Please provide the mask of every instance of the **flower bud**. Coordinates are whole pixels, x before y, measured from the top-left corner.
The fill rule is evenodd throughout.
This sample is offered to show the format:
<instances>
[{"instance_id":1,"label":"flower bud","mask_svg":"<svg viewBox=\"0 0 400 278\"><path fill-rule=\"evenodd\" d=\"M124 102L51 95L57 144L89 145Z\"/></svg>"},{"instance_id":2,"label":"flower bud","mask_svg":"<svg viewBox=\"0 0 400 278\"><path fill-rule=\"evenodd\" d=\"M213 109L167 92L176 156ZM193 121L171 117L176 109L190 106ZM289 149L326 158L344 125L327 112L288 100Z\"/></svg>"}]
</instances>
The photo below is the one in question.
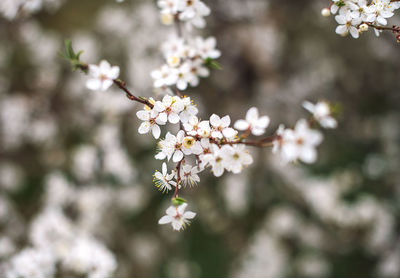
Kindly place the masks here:
<instances>
[{"instance_id":1,"label":"flower bud","mask_svg":"<svg viewBox=\"0 0 400 278\"><path fill-rule=\"evenodd\" d=\"M329 9L327 8L325 8L321 10L321 15L325 17L327 17L331 15L331 13Z\"/></svg>"},{"instance_id":2,"label":"flower bud","mask_svg":"<svg viewBox=\"0 0 400 278\"><path fill-rule=\"evenodd\" d=\"M360 32L364 32L368 31L368 27L369 28L367 24L365 23L364 23L359 26L359 30Z\"/></svg>"}]
</instances>

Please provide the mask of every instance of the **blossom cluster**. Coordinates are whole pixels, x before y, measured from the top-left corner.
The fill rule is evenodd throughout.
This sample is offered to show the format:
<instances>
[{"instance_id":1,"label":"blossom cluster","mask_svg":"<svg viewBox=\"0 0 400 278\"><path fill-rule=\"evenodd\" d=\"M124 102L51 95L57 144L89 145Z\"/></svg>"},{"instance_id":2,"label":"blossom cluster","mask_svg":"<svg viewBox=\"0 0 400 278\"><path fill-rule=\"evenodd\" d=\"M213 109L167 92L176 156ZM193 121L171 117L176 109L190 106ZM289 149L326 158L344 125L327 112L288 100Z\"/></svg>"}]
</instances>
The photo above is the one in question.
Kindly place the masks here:
<instances>
[{"instance_id":1,"label":"blossom cluster","mask_svg":"<svg viewBox=\"0 0 400 278\"><path fill-rule=\"evenodd\" d=\"M232 126L230 115L221 116L213 114L207 119L201 119L198 115L198 109L190 97L182 95L181 91L186 89L188 85L195 86L199 83L199 77L207 77L209 73L206 62L217 58L222 54L216 48L216 38L203 39L199 37L192 37L190 32L183 39L179 24L190 19L202 18L205 5L200 1L166 1L158 1L162 16L171 15L178 27L178 37L170 39L163 44L162 48L166 64L151 73L154 80L154 87L160 89L164 96L159 100L152 98L147 99L134 97L119 79L119 67L110 65L107 61L102 61L99 66L89 64L84 67L90 77L86 85L91 90L103 91L115 83L126 92L131 100L135 100L144 104L144 108L136 113L138 119L142 121L138 129L139 134L151 133L157 141L161 136L162 129L167 123L176 125L175 132L170 129L158 143L158 152L154 158L164 161L161 172L155 171L154 178L155 186L162 192L174 191L171 207L166 210L167 215L160 219L159 224L171 223L174 230L182 230L196 214L187 210L187 201L179 197L179 190L187 186L191 187L200 182L199 174L208 169L218 178L226 172L239 173L254 161L247 147L251 146L260 147L273 146L273 152L279 155L285 163L300 160L306 163L314 163L317 158L316 147L322 142L323 136L318 130L312 128L312 123L317 122L326 128L333 128L337 125L336 121L331 115L331 109L325 101L314 104L305 101L304 106L313 116L313 120L308 121L304 119L299 120L294 129L285 128L282 124L274 135L255 141L248 141L248 136L263 136L270 123L269 116L260 116L258 109L254 106L248 110L245 119L238 120ZM174 166L168 170L168 164L172 162Z\"/></svg>"},{"instance_id":2,"label":"blossom cluster","mask_svg":"<svg viewBox=\"0 0 400 278\"><path fill-rule=\"evenodd\" d=\"M161 18L163 23L167 25L172 24L176 18L186 23L189 28L193 26L199 28L204 28L206 24L204 17L209 15L210 11L209 7L204 4L201 0L189 0L191 1L183 0L158 0L158 5L161 10Z\"/></svg>"},{"instance_id":3,"label":"blossom cluster","mask_svg":"<svg viewBox=\"0 0 400 278\"><path fill-rule=\"evenodd\" d=\"M381 27L388 25L387 19L392 17L394 15L394 11L400 8L400 2L388 0L375 0L371 1L363 0L333 0L331 4L330 9L326 8L322 10L322 15L327 16L331 14L337 14L335 17L336 22L339 24L336 29L336 33L343 36L350 34L353 38L357 39L361 33L367 31L371 25L374 29L376 36L379 36L383 29Z\"/></svg>"},{"instance_id":4,"label":"blossom cluster","mask_svg":"<svg viewBox=\"0 0 400 278\"><path fill-rule=\"evenodd\" d=\"M201 37L197 37L187 41L181 38L172 37L162 45L162 49L166 63L156 70L152 71L151 75L154 80L154 88L159 89L166 89L170 86L176 85L179 90L186 90L189 85L193 87L197 86L201 78L209 77L209 70L206 65L207 61L219 58L221 54L219 50L216 49L216 39L212 37L205 39Z\"/></svg>"},{"instance_id":5,"label":"blossom cluster","mask_svg":"<svg viewBox=\"0 0 400 278\"><path fill-rule=\"evenodd\" d=\"M178 198L178 190L186 186L194 186L200 181L199 173L209 168L216 177L222 176L225 171L237 174L254 161L248 150L247 145L262 147L267 143L273 145L273 152L279 154L284 162L289 162L300 160L306 163L314 163L317 158L316 148L322 141L322 134L311 127L310 121L303 119L299 120L294 129L285 128L281 125L275 135L253 142L244 140L250 135L257 136L264 135L271 119L267 116L260 116L257 107L250 108L245 118L237 121L231 127L231 119L229 115L221 117L215 114L211 115L209 119L203 120L198 117L198 109L190 97L178 95L172 96L167 94L160 101L150 98L144 108L135 114L142 122L137 130L141 134L151 133L155 139L159 139L161 135L161 127L168 123L178 125L179 131L175 134L168 131L163 139L158 142L158 152L154 158L164 161L161 172L156 171L154 175L155 184L160 191L165 192L175 190L174 199ZM114 79L118 78L119 68L110 66L108 62L102 61L99 67L89 64L89 73L91 77L86 85L90 89L102 90L110 86ZM187 205L185 200L178 207L174 205L167 209L167 215L160 220L160 224L171 223L175 230L183 229L196 214L189 212L184 212ZM331 115L331 109L325 101L314 104L305 101L304 107L311 112L315 121L320 123L322 127L333 128L337 125L336 121ZM168 171L167 162L177 163L172 170Z\"/></svg>"}]
</instances>

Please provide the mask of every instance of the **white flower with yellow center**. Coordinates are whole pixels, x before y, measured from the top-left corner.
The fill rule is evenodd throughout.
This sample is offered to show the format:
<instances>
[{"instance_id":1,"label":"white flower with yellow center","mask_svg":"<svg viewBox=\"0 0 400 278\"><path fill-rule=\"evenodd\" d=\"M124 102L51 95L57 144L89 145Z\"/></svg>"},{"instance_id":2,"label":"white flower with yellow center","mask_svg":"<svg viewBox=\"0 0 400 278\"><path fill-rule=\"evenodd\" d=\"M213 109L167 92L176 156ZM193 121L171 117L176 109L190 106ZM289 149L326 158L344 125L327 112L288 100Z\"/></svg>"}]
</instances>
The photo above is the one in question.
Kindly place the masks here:
<instances>
[{"instance_id":1,"label":"white flower with yellow center","mask_svg":"<svg viewBox=\"0 0 400 278\"><path fill-rule=\"evenodd\" d=\"M165 162L162 165L162 172L157 171L155 172L153 181L154 181L157 188L164 193L165 192L169 192L167 191L172 190L172 186L176 186L177 185L175 181L173 181L174 175L175 177L175 173L174 171L170 174L168 174L167 166Z\"/></svg>"},{"instance_id":2,"label":"white flower with yellow center","mask_svg":"<svg viewBox=\"0 0 400 278\"><path fill-rule=\"evenodd\" d=\"M195 154L197 155L201 153L202 151L202 149L199 141L196 141L196 139L190 136L188 136L184 138L182 142L182 150L185 155Z\"/></svg>"}]
</instances>

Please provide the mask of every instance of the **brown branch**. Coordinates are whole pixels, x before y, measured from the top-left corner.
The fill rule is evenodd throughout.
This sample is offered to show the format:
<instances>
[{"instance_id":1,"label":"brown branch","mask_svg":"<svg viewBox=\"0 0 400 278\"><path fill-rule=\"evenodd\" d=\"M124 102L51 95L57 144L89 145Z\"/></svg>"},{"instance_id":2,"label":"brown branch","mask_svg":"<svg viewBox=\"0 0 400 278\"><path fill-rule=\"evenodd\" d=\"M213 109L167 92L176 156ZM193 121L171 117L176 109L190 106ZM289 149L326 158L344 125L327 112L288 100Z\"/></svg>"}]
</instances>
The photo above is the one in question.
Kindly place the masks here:
<instances>
[{"instance_id":1,"label":"brown branch","mask_svg":"<svg viewBox=\"0 0 400 278\"><path fill-rule=\"evenodd\" d=\"M218 146L227 145L235 145L240 144L249 146L260 147L265 147L272 146L273 142L278 139L279 139L279 136L277 135L272 135L259 140L248 140L240 139L236 141L225 141L219 142L213 139L212 138L212 143L214 143L218 145Z\"/></svg>"},{"instance_id":2,"label":"brown branch","mask_svg":"<svg viewBox=\"0 0 400 278\"><path fill-rule=\"evenodd\" d=\"M113 79L114 84L116 85L122 90L126 93L126 95L130 100L138 102L148 106L153 109L154 105L147 100L147 99L134 96L127 88L126 85L126 83L119 79L115 79L114 81Z\"/></svg>"},{"instance_id":3,"label":"brown branch","mask_svg":"<svg viewBox=\"0 0 400 278\"><path fill-rule=\"evenodd\" d=\"M369 26L378 30L387 31L391 31L395 33L396 33L400 32L400 27L398 26L393 25L392 27L381 26L375 25L371 23L365 23ZM399 1L400 1L400 0L396 0Z\"/></svg>"},{"instance_id":4,"label":"brown branch","mask_svg":"<svg viewBox=\"0 0 400 278\"><path fill-rule=\"evenodd\" d=\"M176 29L177 34L179 38L183 38L182 26L181 25L179 17L180 13L176 13L174 17L174 21Z\"/></svg>"},{"instance_id":5,"label":"brown branch","mask_svg":"<svg viewBox=\"0 0 400 278\"><path fill-rule=\"evenodd\" d=\"M177 175L177 181L176 188L174 192L173 198L179 197L178 196L180 183L181 181L180 171L181 165L184 160L183 158L181 161L179 161L176 167Z\"/></svg>"}]
</instances>

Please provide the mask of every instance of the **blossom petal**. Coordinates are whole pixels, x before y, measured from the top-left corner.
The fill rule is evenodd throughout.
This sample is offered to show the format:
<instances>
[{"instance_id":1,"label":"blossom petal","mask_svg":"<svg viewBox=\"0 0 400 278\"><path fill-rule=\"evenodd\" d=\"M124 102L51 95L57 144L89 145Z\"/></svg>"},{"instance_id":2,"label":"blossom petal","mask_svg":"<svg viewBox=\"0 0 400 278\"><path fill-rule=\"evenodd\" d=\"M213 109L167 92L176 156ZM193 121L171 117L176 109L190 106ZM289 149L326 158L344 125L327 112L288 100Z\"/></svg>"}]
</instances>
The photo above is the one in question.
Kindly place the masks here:
<instances>
[{"instance_id":1,"label":"blossom petal","mask_svg":"<svg viewBox=\"0 0 400 278\"><path fill-rule=\"evenodd\" d=\"M163 216L158 222L158 224L167 224L172 222L173 220L173 218L171 216L167 215Z\"/></svg>"},{"instance_id":2,"label":"blossom petal","mask_svg":"<svg viewBox=\"0 0 400 278\"><path fill-rule=\"evenodd\" d=\"M156 140L157 139L160 137L161 131L160 127L157 125L153 125L152 128L152 134Z\"/></svg>"},{"instance_id":3,"label":"blossom petal","mask_svg":"<svg viewBox=\"0 0 400 278\"><path fill-rule=\"evenodd\" d=\"M247 121L243 120L239 120L235 122L234 127L235 129L240 130L247 130L249 127L249 123Z\"/></svg>"}]
</instances>

